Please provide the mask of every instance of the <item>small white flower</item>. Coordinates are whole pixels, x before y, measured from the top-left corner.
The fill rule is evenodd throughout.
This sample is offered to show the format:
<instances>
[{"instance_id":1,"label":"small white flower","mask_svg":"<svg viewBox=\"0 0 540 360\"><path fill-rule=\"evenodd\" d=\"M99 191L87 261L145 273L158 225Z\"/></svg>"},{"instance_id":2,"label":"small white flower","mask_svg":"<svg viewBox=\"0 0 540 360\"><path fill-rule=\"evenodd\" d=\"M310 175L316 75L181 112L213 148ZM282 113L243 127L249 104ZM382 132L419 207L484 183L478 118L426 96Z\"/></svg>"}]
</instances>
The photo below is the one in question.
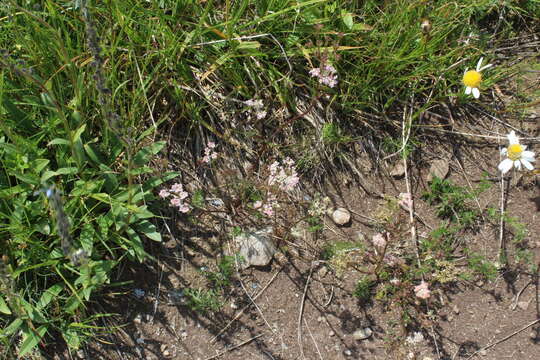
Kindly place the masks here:
<instances>
[{"instance_id":1,"label":"small white flower","mask_svg":"<svg viewBox=\"0 0 540 360\"><path fill-rule=\"evenodd\" d=\"M526 151L526 146L520 144L519 139L513 130L508 135L509 147L501 149L501 155L506 156L506 158L498 165L498 169L504 174L508 172L513 166L519 170L521 170L521 165L522 165L529 170L533 170L534 166L530 163L535 161L534 156L536 155L530 151Z\"/></svg>"},{"instance_id":2,"label":"small white flower","mask_svg":"<svg viewBox=\"0 0 540 360\"><path fill-rule=\"evenodd\" d=\"M480 92L478 88L480 84L482 79L481 72L484 70L494 65L488 64L482 67L481 65L484 58L480 58L478 62L475 70L466 70L463 76L462 81L466 87L465 92L466 95L472 94L477 100L480 96Z\"/></svg>"}]
</instances>

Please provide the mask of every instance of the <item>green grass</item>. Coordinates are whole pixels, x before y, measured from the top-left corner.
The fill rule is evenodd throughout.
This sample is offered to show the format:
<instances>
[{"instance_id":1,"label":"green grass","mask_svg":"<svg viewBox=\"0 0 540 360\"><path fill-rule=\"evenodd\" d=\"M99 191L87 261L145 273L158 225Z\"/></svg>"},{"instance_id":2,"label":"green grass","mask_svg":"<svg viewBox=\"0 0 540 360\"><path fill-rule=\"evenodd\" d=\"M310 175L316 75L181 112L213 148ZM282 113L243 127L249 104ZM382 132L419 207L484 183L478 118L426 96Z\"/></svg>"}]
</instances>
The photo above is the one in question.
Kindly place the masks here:
<instances>
[{"instance_id":1,"label":"green grass","mask_svg":"<svg viewBox=\"0 0 540 360\"><path fill-rule=\"evenodd\" d=\"M148 2L130 0L88 1L46 1L6 0L0 6L0 145L0 209L2 266L0 306L2 357L21 357L60 336L74 349L91 336L96 312L90 305L105 285L111 286L111 273L125 259L143 261L149 258L144 242L162 239L152 220L157 212L156 187L182 174L166 172L152 161L165 147L169 129L177 135L171 147L180 147L174 166L180 170L191 158L200 159L206 141L217 141L225 156L259 158L262 163L284 156L292 156L306 173L324 167L347 152L352 142L369 138L379 144L401 137L400 122L404 102L414 98L418 104L413 117L414 136L422 137L418 114L454 96L459 103L467 103L460 80L465 67L473 67L481 54L492 60L489 31L504 12L497 39L509 38L525 23L538 24L540 4L536 1L523 2L475 1L342 1L320 0L298 1L281 0L227 1L163 0ZM339 85L332 89L321 86L308 72L323 61L332 63L338 69ZM248 115L244 100L262 99L268 114L262 121ZM497 67L487 73L486 86L506 75L506 69ZM298 114L315 108L323 124L316 125ZM55 209L46 193L54 185L61 199ZM423 33L420 24L425 17L433 24L430 33ZM213 297L194 292L194 297L214 306ZM72 255L81 248L86 254L79 265ZM60 235L67 230L69 245L63 250ZM194 206L202 209L204 198L198 192ZM339 112L333 123L324 113ZM312 151L321 147L330 151Z\"/></svg>"}]
</instances>

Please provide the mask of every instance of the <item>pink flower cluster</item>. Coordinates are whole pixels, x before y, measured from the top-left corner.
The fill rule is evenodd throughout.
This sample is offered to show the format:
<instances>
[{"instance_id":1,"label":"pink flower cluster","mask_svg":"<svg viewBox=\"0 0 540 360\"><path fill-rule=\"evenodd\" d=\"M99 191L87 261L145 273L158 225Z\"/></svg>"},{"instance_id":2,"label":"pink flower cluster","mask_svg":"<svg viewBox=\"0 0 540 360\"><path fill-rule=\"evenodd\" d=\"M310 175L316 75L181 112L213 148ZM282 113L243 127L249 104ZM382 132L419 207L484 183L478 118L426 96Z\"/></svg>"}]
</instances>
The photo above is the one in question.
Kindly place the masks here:
<instances>
[{"instance_id":1,"label":"pink flower cluster","mask_svg":"<svg viewBox=\"0 0 540 360\"><path fill-rule=\"evenodd\" d=\"M382 249L386 246L387 242L384 235L380 233L376 233L378 234L373 235L372 240L373 245L378 248Z\"/></svg>"},{"instance_id":2,"label":"pink flower cluster","mask_svg":"<svg viewBox=\"0 0 540 360\"><path fill-rule=\"evenodd\" d=\"M261 100L255 100L251 99L244 102L244 103L254 111L257 119L260 120L266 117L267 113L267 112L263 110L264 106L263 101Z\"/></svg>"},{"instance_id":3,"label":"pink flower cluster","mask_svg":"<svg viewBox=\"0 0 540 360\"><path fill-rule=\"evenodd\" d=\"M216 159L218 155L216 151L215 152L216 145L214 142L210 141L209 141L204 151L205 153L205 155L202 160L203 163L210 163L211 160Z\"/></svg>"},{"instance_id":4,"label":"pink flower cluster","mask_svg":"<svg viewBox=\"0 0 540 360\"><path fill-rule=\"evenodd\" d=\"M413 202L412 198L410 193L400 193L398 199L398 204L402 207L407 210L409 210L412 208Z\"/></svg>"},{"instance_id":5,"label":"pink flower cluster","mask_svg":"<svg viewBox=\"0 0 540 360\"><path fill-rule=\"evenodd\" d=\"M280 191L289 192L295 188L299 182L299 177L296 171L293 160L287 157L282 164L276 161L270 165L269 170L268 184L270 187L265 201L257 201L253 203L254 209L261 209L262 213L268 216L273 216L275 213L275 209L279 206L276 193Z\"/></svg>"},{"instance_id":6,"label":"pink flower cluster","mask_svg":"<svg viewBox=\"0 0 540 360\"><path fill-rule=\"evenodd\" d=\"M427 299L429 298L431 293L428 287L428 283L424 281L422 281L417 287L416 285L414 289L415 295L419 298L423 299Z\"/></svg>"},{"instance_id":7,"label":"pink flower cluster","mask_svg":"<svg viewBox=\"0 0 540 360\"><path fill-rule=\"evenodd\" d=\"M168 189L163 189L159 191L159 196L164 199L170 197L170 206L178 207L179 211L183 213L187 213L191 208L186 204L184 200L188 197L188 193L183 189L183 185L179 183L175 183Z\"/></svg>"},{"instance_id":8,"label":"pink flower cluster","mask_svg":"<svg viewBox=\"0 0 540 360\"><path fill-rule=\"evenodd\" d=\"M264 203L261 201L255 201L253 205L254 209L261 209L262 213L270 217L274 215L275 214L275 210L274 209L278 207L277 197L273 194L269 194L269 195Z\"/></svg>"},{"instance_id":9,"label":"pink flower cluster","mask_svg":"<svg viewBox=\"0 0 540 360\"><path fill-rule=\"evenodd\" d=\"M299 182L299 178L294 165L294 161L290 158L286 158L283 165L276 161L270 165L269 169L270 173L268 183L271 186L278 186L279 189L283 191L289 192L293 190Z\"/></svg>"},{"instance_id":10,"label":"pink flower cluster","mask_svg":"<svg viewBox=\"0 0 540 360\"><path fill-rule=\"evenodd\" d=\"M333 66L328 64L324 64L321 68L314 68L309 71L309 74L313 77L318 78L319 83L328 86L332 88L338 84L337 75L337 70Z\"/></svg>"}]
</instances>

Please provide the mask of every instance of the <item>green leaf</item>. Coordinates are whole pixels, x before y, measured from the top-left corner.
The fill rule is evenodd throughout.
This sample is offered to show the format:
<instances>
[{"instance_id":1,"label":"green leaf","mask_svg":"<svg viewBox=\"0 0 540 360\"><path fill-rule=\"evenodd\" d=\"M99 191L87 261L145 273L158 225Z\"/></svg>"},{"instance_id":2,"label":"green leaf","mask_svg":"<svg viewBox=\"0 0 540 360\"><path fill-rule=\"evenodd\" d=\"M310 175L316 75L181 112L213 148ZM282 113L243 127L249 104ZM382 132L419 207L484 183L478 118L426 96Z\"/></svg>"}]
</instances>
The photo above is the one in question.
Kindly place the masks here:
<instances>
[{"instance_id":1,"label":"green leaf","mask_svg":"<svg viewBox=\"0 0 540 360\"><path fill-rule=\"evenodd\" d=\"M136 232L131 228L128 227L126 231L128 235L130 241L129 244L130 245L127 249L128 253L133 257L135 257L141 262L145 259L147 254L146 253L144 249L144 247L140 238Z\"/></svg>"},{"instance_id":2,"label":"green leaf","mask_svg":"<svg viewBox=\"0 0 540 360\"><path fill-rule=\"evenodd\" d=\"M23 327L23 332L22 343L20 347L18 357L22 357L32 350L40 341L47 331L47 325L42 325L35 331L31 329L26 326Z\"/></svg>"},{"instance_id":3,"label":"green leaf","mask_svg":"<svg viewBox=\"0 0 540 360\"><path fill-rule=\"evenodd\" d=\"M79 239L82 247L89 256L92 252L94 241L96 237L96 233L94 228L92 224L88 223L83 226L83 227L81 231Z\"/></svg>"},{"instance_id":4,"label":"green leaf","mask_svg":"<svg viewBox=\"0 0 540 360\"><path fill-rule=\"evenodd\" d=\"M44 172L41 177L41 182L45 182L52 177L60 175L72 175L77 173L79 168L75 167L65 167L59 169L55 171L51 171L49 170Z\"/></svg>"},{"instance_id":5,"label":"green leaf","mask_svg":"<svg viewBox=\"0 0 540 360\"><path fill-rule=\"evenodd\" d=\"M47 144L47 146L56 145L70 145L70 144L69 140L61 138L56 138L52 140Z\"/></svg>"},{"instance_id":6,"label":"green leaf","mask_svg":"<svg viewBox=\"0 0 540 360\"><path fill-rule=\"evenodd\" d=\"M342 10L341 14L343 22L348 29L352 29L354 24L353 18L352 14L344 10Z\"/></svg>"},{"instance_id":7,"label":"green leaf","mask_svg":"<svg viewBox=\"0 0 540 360\"><path fill-rule=\"evenodd\" d=\"M158 177L153 177L146 181L142 186L144 190L152 190L158 186L164 183L181 175L181 173L179 172L168 172Z\"/></svg>"},{"instance_id":8,"label":"green leaf","mask_svg":"<svg viewBox=\"0 0 540 360\"><path fill-rule=\"evenodd\" d=\"M75 132L73 136L73 142L75 142L79 140L86 127L86 124L82 124Z\"/></svg>"},{"instance_id":9,"label":"green leaf","mask_svg":"<svg viewBox=\"0 0 540 360\"><path fill-rule=\"evenodd\" d=\"M62 283L58 283L45 290L45 291L42 295L39 300L36 304L36 308L41 310L42 309L43 309L51 302L53 298L57 297L60 292L64 289L64 284Z\"/></svg>"},{"instance_id":10,"label":"green leaf","mask_svg":"<svg viewBox=\"0 0 540 360\"><path fill-rule=\"evenodd\" d=\"M163 241L161 235L157 230L155 226L155 225L148 221L144 220L135 225L136 229L147 237L155 241L159 242Z\"/></svg>"},{"instance_id":11,"label":"green leaf","mask_svg":"<svg viewBox=\"0 0 540 360\"><path fill-rule=\"evenodd\" d=\"M152 156L156 154L165 146L166 142L164 141L159 141L151 144L145 147L144 147L135 154L133 160L136 166L141 166L145 164L150 160Z\"/></svg>"},{"instance_id":12,"label":"green leaf","mask_svg":"<svg viewBox=\"0 0 540 360\"><path fill-rule=\"evenodd\" d=\"M11 310L9 308L7 304L1 294L0 296L0 312L4 314L10 315L11 314Z\"/></svg>"},{"instance_id":13,"label":"green leaf","mask_svg":"<svg viewBox=\"0 0 540 360\"><path fill-rule=\"evenodd\" d=\"M12 334L18 331L22 324L23 324L23 320L20 318L16 318L11 324L4 328L2 334L7 336Z\"/></svg>"}]
</instances>

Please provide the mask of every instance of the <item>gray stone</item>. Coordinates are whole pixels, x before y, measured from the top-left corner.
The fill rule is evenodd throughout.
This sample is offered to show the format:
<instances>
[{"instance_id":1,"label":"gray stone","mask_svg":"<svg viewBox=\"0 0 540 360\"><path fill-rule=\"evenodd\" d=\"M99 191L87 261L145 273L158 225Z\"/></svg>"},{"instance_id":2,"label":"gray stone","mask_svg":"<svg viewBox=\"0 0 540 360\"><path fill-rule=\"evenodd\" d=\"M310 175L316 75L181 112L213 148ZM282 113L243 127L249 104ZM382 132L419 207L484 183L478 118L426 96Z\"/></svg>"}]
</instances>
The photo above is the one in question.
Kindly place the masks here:
<instances>
[{"instance_id":1,"label":"gray stone","mask_svg":"<svg viewBox=\"0 0 540 360\"><path fill-rule=\"evenodd\" d=\"M244 269L253 266L265 266L269 264L277 250L270 236L273 231L271 227L257 231L244 233L236 237L235 240L239 247L240 263L241 268Z\"/></svg>"},{"instance_id":2,"label":"gray stone","mask_svg":"<svg viewBox=\"0 0 540 360\"><path fill-rule=\"evenodd\" d=\"M449 160L445 159L438 159L433 161L430 167L429 173L427 177L427 182L431 182L432 181L434 177L436 177L440 179L444 179L447 175L449 171Z\"/></svg>"},{"instance_id":3,"label":"gray stone","mask_svg":"<svg viewBox=\"0 0 540 360\"><path fill-rule=\"evenodd\" d=\"M372 333L373 333L371 328L367 327L365 327L354 332L353 334L353 338L356 340L364 340L370 337L371 337Z\"/></svg>"},{"instance_id":4,"label":"gray stone","mask_svg":"<svg viewBox=\"0 0 540 360\"><path fill-rule=\"evenodd\" d=\"M338 225L344 225L350 222L351 217L350 213L347 209L343 208L337 208L332 214L332 220Z\"/></svg>"}]
</instances>

